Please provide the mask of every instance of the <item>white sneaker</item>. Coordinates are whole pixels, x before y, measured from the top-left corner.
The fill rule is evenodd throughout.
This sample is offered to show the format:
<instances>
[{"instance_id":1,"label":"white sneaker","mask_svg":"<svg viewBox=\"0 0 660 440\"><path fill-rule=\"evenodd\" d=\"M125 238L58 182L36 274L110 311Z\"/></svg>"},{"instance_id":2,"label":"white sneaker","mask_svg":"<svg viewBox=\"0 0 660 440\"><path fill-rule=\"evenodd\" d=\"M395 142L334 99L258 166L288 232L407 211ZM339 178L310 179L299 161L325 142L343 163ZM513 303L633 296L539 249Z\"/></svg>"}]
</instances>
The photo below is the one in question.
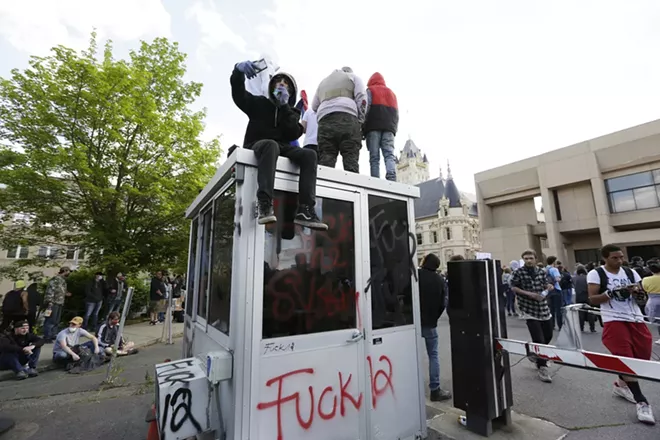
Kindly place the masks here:
<instances>
[{"instance_id":1,"label":"white sneaker","mask_svg":"<svg viewBox=\"0 0 660 440\"><path fill-rule=\"evenodd\" d=\"M548 366L543 366L545 367L539 367L538 372L539 379L543 382L548 383L552 383L552 379L549 373Z\"/></svg>"},{"instance_id":2,"label":"white sneaker","mask_svg":"<svg viewBox=\"0 0 660 440\"><path fill-rule=\"evenodd\" d=\"M644 423L649 424L655 424L655 419L652 410L651 406L646 403L642 402L637 404L637 414L638 420Z\"/></svg>"},{"instance_id":3,"label":"white sneaker","mask_svg":"<svg viewBox=\"0 0 660 440\"><path fill-rule=\"evenodd\" d=\"M628 387L624 385L620 385L618 381L614 382L613 394L626 400L632 403L637 403L631 391Z\"/></svg>"},{"instance_id":4,"label":"white sneaker","mask_svg":"<svg viewBox=\"0 0 660 440\"><path fill-rule=\"evenodd\" d=\"M660 340L659 338L656 342L655 340L655 344L660 345Z\"/></svg>"}]
</instances>

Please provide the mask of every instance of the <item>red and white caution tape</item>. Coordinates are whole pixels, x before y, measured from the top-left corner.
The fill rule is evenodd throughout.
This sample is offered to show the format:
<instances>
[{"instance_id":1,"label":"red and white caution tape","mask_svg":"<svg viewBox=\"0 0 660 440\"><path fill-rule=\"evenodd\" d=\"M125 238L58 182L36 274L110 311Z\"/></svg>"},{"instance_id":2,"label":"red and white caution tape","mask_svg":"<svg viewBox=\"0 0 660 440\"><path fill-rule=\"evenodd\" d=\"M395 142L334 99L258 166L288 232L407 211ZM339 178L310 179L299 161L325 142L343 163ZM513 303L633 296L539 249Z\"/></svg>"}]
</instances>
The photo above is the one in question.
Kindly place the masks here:
<instances>
[{"instance_id":1,"label":"red and white caution tape","mask_svg":"<svg viewBox=\"0 0 660 440\"><path fill-rule=\"evenodd\" d=\"M576 349L567 349L554 346L508 339L502 339L496 338L496 349L506 351L511 354L523 356L535 356L568 366L601 371L640 378L660 382L660 362L628 358Z\"/></svg>"}]
</instances>

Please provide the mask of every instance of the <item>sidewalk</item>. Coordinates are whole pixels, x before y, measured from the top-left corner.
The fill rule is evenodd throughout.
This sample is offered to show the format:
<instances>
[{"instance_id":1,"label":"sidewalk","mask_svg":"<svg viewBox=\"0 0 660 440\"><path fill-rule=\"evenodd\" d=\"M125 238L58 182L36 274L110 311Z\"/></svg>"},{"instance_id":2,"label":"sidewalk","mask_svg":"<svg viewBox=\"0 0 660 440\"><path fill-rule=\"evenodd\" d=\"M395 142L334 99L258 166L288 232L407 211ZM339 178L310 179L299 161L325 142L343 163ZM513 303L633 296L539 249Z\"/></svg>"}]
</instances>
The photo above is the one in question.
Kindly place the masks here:
<instances>
[{"instance_id":1,"label":"sidewalk","mask_svg":"<svg viewBox=\"0 0 660 440\"><path fill-rule=\"evenodd\" d=\"M567 437L568 431L550 422L520 414L512 411L512 426L498 428L489 439L496 440L527 440L531 439L542 440L559 440ZM440 439L475 440L485 438L469 431L457 421L460 415L466 415L463 411L452 406L452 400L445 402L426 402L427 406L435 409L439 414L426 422L430 432L434 431L438 434Z\"/></svg>"},{"instance_id":2,"label":"sidewalk","mask_svg":"<svg viewBox=\"0 0 660 440\"><path fill-rule=\"evenodd\" d=\"M163 333L163 328L164 324L160 324L153 326L147 322L136 324L125 327L123 333L124 337L127 341L131 341L135 343L136 348L142 348L159 342ZM39 372L56 368L52 361L53 344L45 344L42 348L37 368ZM173 323L172 332L173 337L179 337L183 335L184 323ZM0 382L14 378L14 373L10 371L0 371Z\"/></svg>"}]
</instances>

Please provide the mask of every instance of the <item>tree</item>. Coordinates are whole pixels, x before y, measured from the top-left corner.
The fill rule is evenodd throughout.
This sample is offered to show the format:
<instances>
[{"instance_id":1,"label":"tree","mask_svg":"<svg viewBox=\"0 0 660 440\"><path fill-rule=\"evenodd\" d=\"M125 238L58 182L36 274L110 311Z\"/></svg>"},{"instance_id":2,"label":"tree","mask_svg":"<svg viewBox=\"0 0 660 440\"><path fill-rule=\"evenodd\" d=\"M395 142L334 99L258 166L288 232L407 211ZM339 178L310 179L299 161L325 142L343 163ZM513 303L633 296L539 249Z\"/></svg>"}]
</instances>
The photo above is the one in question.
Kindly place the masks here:
<instances>
[{"instance_id":1,"label":"tree","mask_svg":"<svg viewBox=\"0 0 660 440\"><path fill-rule=\"evenodd\" d=\"M96 36L93 32L89 49L79 52L62 46L54 47L48 57L32 57L26 70L13 69L10 79L0 79L0 183L7 186L0 190L0 207L8 213L30 214L30 220L0 228L0 247L7 249L18 244L60 246L75 245L85 249L91 265L114 271L132 272L182 265L187 253L189 223L184 217L185 210L212 176L221 152L218 139L206 143L200 140L206 110L193 111L190 107L201 92L201 83L184 81L186 55L180 52L177 44L160 37L150 43L142 42L139 50L131 51L127 60L114 60L110 40L106 44L102 57L98 55ZM49 264L50 258L19 259L20 265Z\"/></svg>"}]
</instances>

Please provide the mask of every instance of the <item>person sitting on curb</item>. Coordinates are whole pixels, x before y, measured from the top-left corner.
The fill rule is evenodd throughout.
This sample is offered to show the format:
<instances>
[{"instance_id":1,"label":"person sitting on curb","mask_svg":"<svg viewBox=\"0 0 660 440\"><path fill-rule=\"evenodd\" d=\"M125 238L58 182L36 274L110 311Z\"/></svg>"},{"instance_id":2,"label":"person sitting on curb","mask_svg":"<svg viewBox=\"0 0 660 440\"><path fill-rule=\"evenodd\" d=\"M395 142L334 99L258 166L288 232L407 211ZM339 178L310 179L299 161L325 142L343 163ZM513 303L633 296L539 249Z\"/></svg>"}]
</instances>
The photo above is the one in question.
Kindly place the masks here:
<instances>
[{"instance_id":1,"label":"person sitting on curb","mask_svg":"<svg viewBox=\"0 0 660 440\"><path fill-rule=\"evenodd\" d=\"M29 324L27 320L22 320L13 322L14 330L12 334L0 335L0 370L12 370L16 375L16 379L21 380L31 377L35 377L39 375L36 369L40 354L40 351L45 342L42 338L30 332Z\"/></svg>"},{"instance_id":2,"label":"person sitting on curb","mask_svg":"<svg viewBox=\"0 0 660 440\"><path fill-rule=\"evenodd\" d=\"M60 365L65 365L70 362L80 360L80 358L73 350L79 346L85 346L94 352L95 355L100 353L98 339L85 330L81 328L83 321L83 317L75 316L69 323L69 327L63 330L57 335L55 343L53 347L53 362ZM91 340L80 345L80 339L81 335Z\"/></svg>"},{"instance_id":3,"label":"person sitting on curb","mask_svg":"<svg viewBox=\"0 0 660 440\"><path fill-rule=\"evenodd\" d=\"M111 356L116 339L120 328L119 324L120 316L118 312L111 312L106 323L101 326L98 333L99 344L104 350L107 355ZM131 354L135 354L139 351L134 346L134 342L125 342L122 336L120 338L117 352L117 356L122 356Z\"/></svg>"}]
</instances>

